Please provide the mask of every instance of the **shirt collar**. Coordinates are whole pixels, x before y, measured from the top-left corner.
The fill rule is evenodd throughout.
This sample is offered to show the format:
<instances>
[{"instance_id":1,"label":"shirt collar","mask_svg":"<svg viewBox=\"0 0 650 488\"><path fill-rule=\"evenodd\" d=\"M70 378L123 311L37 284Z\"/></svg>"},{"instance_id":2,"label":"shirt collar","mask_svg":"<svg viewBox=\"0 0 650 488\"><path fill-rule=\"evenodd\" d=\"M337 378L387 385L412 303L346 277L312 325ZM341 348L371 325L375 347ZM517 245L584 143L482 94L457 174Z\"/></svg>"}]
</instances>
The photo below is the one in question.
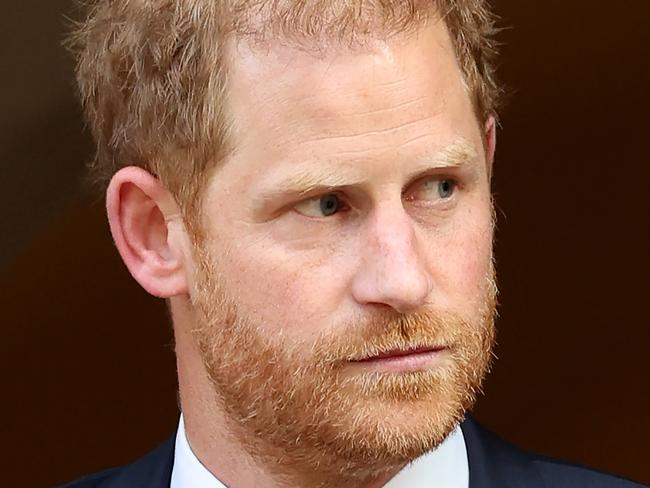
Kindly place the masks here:
<instances>
[{"instance_id":1,"label":"shirt collar","mask_svg":"<svg viewBox=\"0 0 650 488\"><path fill-rule=\"evenodd\" d=\"M175 442L175 449L170 488L228 488L222 483L201 463L192 450L187 439L185 429L183 416L181 414Z\"/></svg>"},{"instance_id":2,"label":"shirt collar","mask_svg":"<svg viewBox=\"0 0 650 488\"><path fill-rule=\"evenodd\" d=\"M457 427L438 448L424 455L410 463L385 485L384 488L429 488L433 486L440 488L469 488L469 470L466 446L461 428ZM193 452L186 437L183 416L181 415L176 438L174 460L170 488L227 488L201 463Z\"/></svg>"}]
</instances>

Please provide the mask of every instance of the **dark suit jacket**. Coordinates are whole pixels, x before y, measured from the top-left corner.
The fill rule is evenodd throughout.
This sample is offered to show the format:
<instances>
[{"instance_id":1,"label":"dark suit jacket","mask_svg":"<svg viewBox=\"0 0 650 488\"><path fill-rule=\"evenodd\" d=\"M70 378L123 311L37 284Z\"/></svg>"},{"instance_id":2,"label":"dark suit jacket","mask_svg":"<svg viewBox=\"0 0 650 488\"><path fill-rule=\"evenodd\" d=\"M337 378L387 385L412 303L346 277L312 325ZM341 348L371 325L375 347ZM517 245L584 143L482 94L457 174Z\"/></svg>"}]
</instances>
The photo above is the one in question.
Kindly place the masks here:
<instances>
[{"instance_id":1,"label":"dark suit jacket","mask_svg":"<svg viewBox=\"0 0 650 488\"><path fill-rule=\"evenodd\" d=\"M468 453L470 488L642 488L643 485L574 465L524 452L507 443L469 417L461 425ZM133 464L88 476L64 486L61 488L169 488L173 463L175 439L172 437L154 451Z\"/></svg>"}]
</instances>

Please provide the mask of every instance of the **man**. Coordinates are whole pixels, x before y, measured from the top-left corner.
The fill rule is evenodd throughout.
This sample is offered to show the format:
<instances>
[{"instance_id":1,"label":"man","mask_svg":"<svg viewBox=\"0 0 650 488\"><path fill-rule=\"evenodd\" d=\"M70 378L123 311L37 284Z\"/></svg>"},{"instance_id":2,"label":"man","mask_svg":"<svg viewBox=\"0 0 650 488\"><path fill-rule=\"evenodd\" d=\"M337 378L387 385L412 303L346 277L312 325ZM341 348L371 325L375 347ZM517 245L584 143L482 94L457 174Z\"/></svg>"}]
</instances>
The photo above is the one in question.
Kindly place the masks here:
<instances>
[{"instance_id":1,"label":"man","mask_svg":"<svg viewBox=\"0 0 650 488\"><path fill-rule=\"evenodd\" d=\"M140 462L72 482L71 487L440 487L634 487L632 482L522 453L481 428L467 414L489 368L493 345L496 290L492 251L494 221L490 182L496 140L495 117L500 92L494 76L493 18L483 0L397 1L99 0L77 32L78 77L88 119L98 147L94 170L107 181L107 212L115 244L134 278L151 294L168 300L174 324L182 414L176 436Z\"/></svg>"}]
</instances>

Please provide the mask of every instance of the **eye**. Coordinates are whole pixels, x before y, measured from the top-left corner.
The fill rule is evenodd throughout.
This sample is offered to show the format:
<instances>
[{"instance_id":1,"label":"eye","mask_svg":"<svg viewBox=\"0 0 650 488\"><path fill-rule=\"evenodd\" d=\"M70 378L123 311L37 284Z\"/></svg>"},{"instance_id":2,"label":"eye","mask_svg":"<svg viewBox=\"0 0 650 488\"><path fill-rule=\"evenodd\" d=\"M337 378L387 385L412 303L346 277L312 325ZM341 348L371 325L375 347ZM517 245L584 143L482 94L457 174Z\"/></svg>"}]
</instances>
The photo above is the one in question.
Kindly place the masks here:
<instances>
[{"instance_id":1,"label":"eye","mask_svg":"<svg viewBox=\"0 0 650 488\"><path fill-rule=\"evenodd\" d=\"M422 194L420 198L424 200L435 200L439 199L446 200L452 198L458 185L455 180L448 178L443 179L435 178L428 179L422 186L421 189Z\"/></svg>"},{"instance_id":2,"label":"eye","mask_svg":"<svg viewBox=\"0 0 650 488\"><path fill-rule=\"evenodd\" d=\"M345 207L339 196L333 193L329 193L305 200L295 205L294 208L299 213L306 216L315 218L328 217L335 214Z\"/></svg>"}]
</instances>

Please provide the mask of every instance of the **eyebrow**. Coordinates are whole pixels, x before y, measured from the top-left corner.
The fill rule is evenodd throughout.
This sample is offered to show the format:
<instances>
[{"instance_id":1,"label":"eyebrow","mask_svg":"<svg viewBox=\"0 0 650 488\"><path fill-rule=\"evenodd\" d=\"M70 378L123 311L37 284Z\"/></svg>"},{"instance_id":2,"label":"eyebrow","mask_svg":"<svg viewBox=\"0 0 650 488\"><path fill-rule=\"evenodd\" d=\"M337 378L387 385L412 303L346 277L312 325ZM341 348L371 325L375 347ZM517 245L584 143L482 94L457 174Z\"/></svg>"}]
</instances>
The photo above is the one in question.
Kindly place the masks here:
<instances>
[{"instance_id":1,"label":"eyebrow","mask_svg":"<svg viewBox=\"0 0 650 488\"><path fill-rule=\"evenodd\" d=\"M265 186L260 195L254 197L254 207L259 208L267 202L286 195L294 195L301 196L319 190L328 190L359 185L367 181L367 177L359 171L354 171L347 173L329 165L325 166L303 165L296 168L291 174L273 181ZM412 172L406 177L409 183L432 170L451 168L459 168L467 165L477 158L478 154L473 145L463 138L459 138L447 146L431 155L417 159Z\"/></svg>"}]
</instances>

